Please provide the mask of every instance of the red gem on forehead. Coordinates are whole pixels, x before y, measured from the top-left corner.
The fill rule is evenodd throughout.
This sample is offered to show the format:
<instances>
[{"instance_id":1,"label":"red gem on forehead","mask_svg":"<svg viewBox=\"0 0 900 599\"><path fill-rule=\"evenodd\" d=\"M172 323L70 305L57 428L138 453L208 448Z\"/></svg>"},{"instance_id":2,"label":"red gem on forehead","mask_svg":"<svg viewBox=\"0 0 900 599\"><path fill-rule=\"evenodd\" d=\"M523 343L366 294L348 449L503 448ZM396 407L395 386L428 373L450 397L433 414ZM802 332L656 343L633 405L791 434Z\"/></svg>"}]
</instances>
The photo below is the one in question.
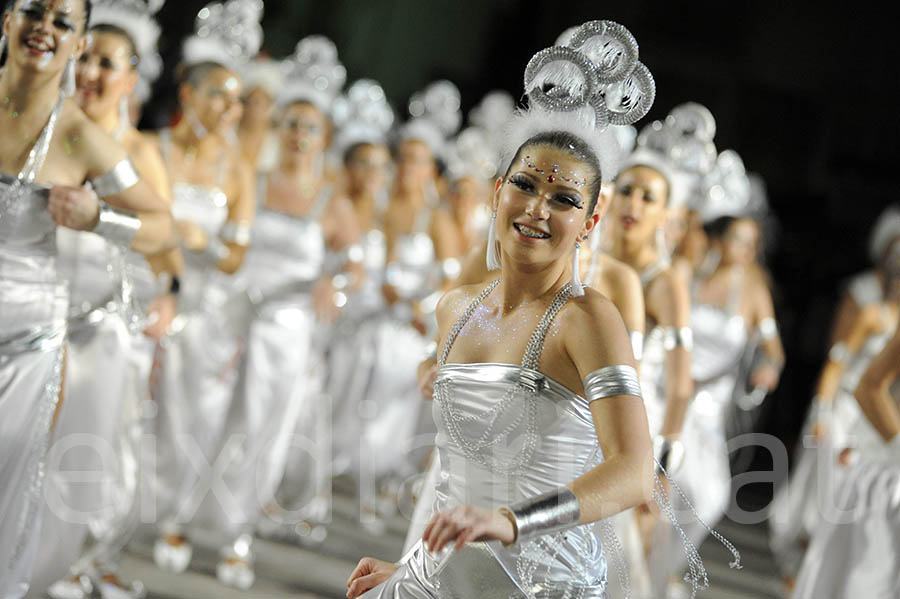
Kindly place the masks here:
<instances>
[{"instance_id":1,"label":"red gem on forehead","mask_svg":"<svg viewBox=\"0 0 900 599\"><path fill-rule=\"evenodd\" d=\"M547 177L547 181L551 183L555 182L556 178L556 176L552 174Z\"/></svg>"}]
</instances>

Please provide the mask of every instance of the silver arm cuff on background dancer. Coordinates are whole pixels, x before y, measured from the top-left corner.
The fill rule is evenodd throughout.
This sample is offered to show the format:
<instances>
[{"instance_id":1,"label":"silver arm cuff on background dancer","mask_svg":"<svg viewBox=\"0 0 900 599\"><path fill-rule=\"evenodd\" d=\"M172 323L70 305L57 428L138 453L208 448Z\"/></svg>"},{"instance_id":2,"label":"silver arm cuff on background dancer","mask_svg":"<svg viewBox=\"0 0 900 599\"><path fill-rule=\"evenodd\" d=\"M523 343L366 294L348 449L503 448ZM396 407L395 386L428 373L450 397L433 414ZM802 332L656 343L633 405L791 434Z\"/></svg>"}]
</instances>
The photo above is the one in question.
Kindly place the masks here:
<instances>
[{"instance_id":1,"label":"silver arm cuff on background dancer","mask_svg":"<svg viewBox=\"0 0 900 599\"><path fill-rule=\"evenodd\" d=\"M249 246L252 239L252 225L247 222L226 222L222 227L219 233L219 238L224 241L242 246Z\"/></svg>"},{"instance_id":2,"label":"silver arm cuff on background dancer","mask_svg":"<svg viewBox=\"0 0 900 599\"><path fill-rule=\"evenodd\" d=\"M511 519L515 528L515 542L519 543L538 536L552 533L570 528L579 524L581 516L580 504L574 493L566 487L561 487L547 493L527 499L508 507L501 508L501 512Z\"/></svg>"},{"instance_id":3,"label":"silver arm cuff on background dancer","mask_svg":"<svg viewBox=\"0 0 900 599\"><path fill-rule=\"evenodd\" d=\"M639 332L630 332L630 339L633 351L635 361L639 362L642 360L644 341L644 335Z\"/></svg>"},{"instance_id":4,"label":"silver arm cuff on background dancer","mask_svg":"<svg viewBox=\"0 0 900 599\"><path fill-rule=\"evenodd\" d=\"M92 231L117 245L128 247L141 226L141 220L133 214L112 208L104 202L100 201L100 209L98 222Z\"/></svg>"},{"instance_id":5,"label":"silver arm cuff on background dancer","mask_svg":"<svg viewBox=\"0 0 900 599\"><path fill-rule=\"evenodd\" d=\"M761 339L768 341L774 339L778 336L778 331L777 324L774 318L768 317L760 321L758 328Z\"/></svg>"},{"instance_id":6,"label":"silver arm cuff on background dancer","mask_svg":"<svg viewBox=\"0 0 900 599\"><path fill-rule=\"evenodd\" d=\"M602 368L589 373L584 380L585 396L589 403L596 400L623 395L642 397L641 390L636 370L632 366L624 365L616 365Z\"/></svg>"},{"instance_id":7,"label":"silver arm cuff on background dancer","mask_svg":"<svg viewBox=\"0 0 900 599\"><path fill-rule=\"evenodd\" d=\"M230 251L226 245L216 236L209 236L207 244L205 248L197 253L213 265L217 264L229 256Z\"/></svg>"},{"instance_id":8,"label":"silver arm cuff on background dancer","mask_svg":"<svg viewBox=\"0 0 900 599\"><path fill-rule=\"evenodd\" d=\"M128 189L137 184L139 180L139 176L130 160L126 158L119 162L109 171L105 174L97 178L90 181L91 185L98 196L102 198L118 194Z\"/></svg>"},{"instance_id":9,"label":"silver arm cuff on background dancer","mask_svg":"<svg viewBox=\"0 0 900 599\"><path fill-rule=\"evenodd\" d=\"M677 472L684 460L685 451L683 443L678 440L670 440L662 436L656 436L653 441L654 456L657 466L658 472L660 465L670 475Z\"/></svg>"},{"instance_id":10,"label":"silver arm cuff on background dancer","mask_svg":"<svg viewBox=\"0 0 900 599\"><path fill-rule=\"evenodd\" d=\"M692 351L693 347L693 333L691 327L683 327L679 329L672 327L668 327L664 329L664 349L667 351L673 351L679 347L683 348L687 351Z\"/></svg>"},{"instance_id":11,"label":"silver arm cuff on background dancer","mask_svg":"<svg viewBox=\"0 0 900 599\"><path fill-rule=\"evenodd\" d=\"M849 348L842 342L838 342L829 349L828 357L830 361L840 363L846 361L849 357Z\"/></svg>"}]
</instances>

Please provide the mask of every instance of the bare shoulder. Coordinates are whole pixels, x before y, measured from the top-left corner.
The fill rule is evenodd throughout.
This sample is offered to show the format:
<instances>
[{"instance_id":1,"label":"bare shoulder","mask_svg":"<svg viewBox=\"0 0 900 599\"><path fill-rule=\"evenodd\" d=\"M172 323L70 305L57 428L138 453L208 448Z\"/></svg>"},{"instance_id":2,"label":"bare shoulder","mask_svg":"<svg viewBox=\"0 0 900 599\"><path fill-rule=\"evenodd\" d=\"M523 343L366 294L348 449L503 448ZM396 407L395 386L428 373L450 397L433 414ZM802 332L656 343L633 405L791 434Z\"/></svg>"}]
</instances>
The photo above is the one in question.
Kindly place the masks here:
<instances>
[{"instance_id":1,"label":"bare shoulder","mask_svg":"<svg viewBox=\"0 0 900 599\"><path fill-rule=\"evenodd\" d=\"M488 285L483 283L467 285L456 287L443 294L437 305L436 314L439 326L443 330L453 324L465 311L469 306Z\"/></svg>"},{"instance_id":2,"label":"bare shoulder","mask_svg":"<svg viewBox=\"0 0 900 599\"><path fill-rule=\"evenodd\" d=\"M611 288L624 293L641 289L641 284L639 276L635 270L630 266L604 253L601 257L602 272L604 277Z\"/></svg>"},{"instance_id":3,"label":"bare shoulder","mask_svg":"<svg viewBox=\"0 0 900 599\"><path fill-rule=\"evenodd\" d=\"M586 288L584 296L571 298L560 314L561 334L569 354L573 356L592 356L587 360L592 364L586 372L604 365L630 362L631 350L630 343L622 316L611 300L596 290Z\"/></svg>"}]
</instances>

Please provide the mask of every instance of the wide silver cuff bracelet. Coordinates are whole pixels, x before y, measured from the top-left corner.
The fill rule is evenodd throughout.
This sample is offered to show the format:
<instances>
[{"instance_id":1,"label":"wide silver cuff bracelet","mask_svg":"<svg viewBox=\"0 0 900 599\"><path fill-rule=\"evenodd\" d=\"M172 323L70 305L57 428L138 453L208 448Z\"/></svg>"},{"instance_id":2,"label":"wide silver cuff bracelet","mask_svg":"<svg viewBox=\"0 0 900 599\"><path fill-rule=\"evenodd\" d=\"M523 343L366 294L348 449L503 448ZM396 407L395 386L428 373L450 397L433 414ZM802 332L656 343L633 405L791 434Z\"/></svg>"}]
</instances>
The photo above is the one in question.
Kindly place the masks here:
<instances>
[{"instance_id":1,"label":"wide silver cuff bracelet","mask_svg":"<svg viewBox=\"0 0 900 599\"><path fill-rule=\"evenodd\" d=\"M93 230L94 233L103 237L114 244L128 248L141 226L141 220L133 214L115 209L101 201L100 206L99 219Z\"/></svg>"},{"instance_id":2,"label":"wide silver cuff bracelet","mask_svg":"<svg viewBox=\"0 0 900 599\"><path fill-rule=\"evenodd\" d=\"M207 244L205 248L197 253L214 266L229 256L230 252L229 248L216 236L210 236Z\"/></svg>"},{"instance_id":3,"label":"wide silver cuff bracelet","mask_svg":"<svg viewBox=\"0 0 900 599\"><path fill-rule=\"evenodd\" d=\"M522 542L541 535L549 534L570 528L580 523L581 513L580 505L574 493L566 487L561 487L547 493L525 500L507 508L503 508L507 515L511 515L516 529L516 542Z\"/></svg>"},{"instance_id":4,"label":"wide silver cuff bracelet","mask_svg":"<svg viewBox=\"0 0 900 599\"><path fill-rule=\"evenodd\" d=\"M224 241L242 246L249 246L252 239L252 227L251 223L245 222L226 222L222 227L219 233L219 238Z\"/></svg>"},{"instance_id":5,"label":"wide silver cuff bracelet","mask_svg":"<svg viewBox=\"0 0 900 599\"><path fill-rule=\"evenodd\" d=\"M642 360L644 341L644 335L639 332L631 332L629 335L633 351L635 361L639 362Z\"/></svg>"},{"instance_id":6,"label":"wide silver cuff bracelet","mask_svg":"<svg viewBox=\"0 0 900 599\"><path fill-rule=\"evenodd\" d=\"M126 158L119 162L107 173L97 178L90 181L91 185L98 197L102 198L118 194L128 189L137 184L139 180L139 176L130 160Z\"/></svg>"},{"instance_id":7,"label":"wide silver cuff bracelet","mask_svg":"<svg viewBox=\"0 0 900 599\"><path fill-rule=\"evenodd\" d=\"M685 454L684 444L678 440L672 441L662 436L658 436L653 439L654 456L658 471L660 466L670 475L676 473L682 465Z\"/></svg>"},{"instance_id":8,"label":"wide silver cuff bracelet","mask_svg":"<svg viewBox=\"0 0 900 599\"><path fill-rule=\"evenodd\" d=\"M693 333L691 328L687 327L676 329L673 327L664 328L664 334L663 341L665 351L673 351L679 347L683 348L687 351L692 351L693 347Z\"/></svg>"},{"instance_id":9,"label":"wide silver cuff bracelet","mask_svg":"<svg viewBox=\"0 0 900 599\"><path fill-rule=\"evenodd\" d=\"M602 368L589 373L584 380L585 397L590 402L601 399L623 395L642 397L638 376L635 368L627 365L616 365Z\"/></svg>"}]
</instances>

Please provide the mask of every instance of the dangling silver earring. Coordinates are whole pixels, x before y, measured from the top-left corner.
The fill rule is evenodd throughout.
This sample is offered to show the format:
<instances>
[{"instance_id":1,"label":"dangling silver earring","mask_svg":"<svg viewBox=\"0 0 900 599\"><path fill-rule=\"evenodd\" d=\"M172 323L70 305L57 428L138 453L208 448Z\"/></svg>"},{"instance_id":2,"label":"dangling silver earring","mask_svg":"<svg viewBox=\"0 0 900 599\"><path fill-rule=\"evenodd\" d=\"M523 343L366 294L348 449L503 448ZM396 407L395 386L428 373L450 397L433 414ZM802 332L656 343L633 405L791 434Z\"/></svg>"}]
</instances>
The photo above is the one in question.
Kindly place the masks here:
<instances>
[{"instance_id":1,"label":"dangling silver earring","mask_svg":"<svg viewBox=\"0 0 900 599\"><path fill-rule=\"evenodd\" d=\"M576 297L580 297L584 295L584 289L580 277L580 252L581 242L576 242L573 254L573 269L571 283L571 296Z\"/></svg>"},{"instance_id":2,"label":"dangling silver earring","mask_svg":"<svg viewBox=\"0 0 900 599\"><path fill-rule=\"evenodd\" d=\"M486 263L488 271L492 271L501 269L501 263L499 245L496 233L496 211L493 211L488 232L488 241L486 251Z\"/></svg>"},{"instance_id":3,"label":"dangling silver earring","mask_svg":"<svg viewBox=\"0 0 900 599\"><path fill-rule=\"evenodd\" d=\"M76 90L75 59L71 55L64 68L64 70L60 85L63 93L66 97L70 97L74 95Z\"/></svg>"},{"instance_id":4,"label":"dangling silver earring","mask_svg":"<svg viewBox=\"0 0 900 599\"><path fill-rule=\"evenodd\" d=\"M192 131L197 139L203 139L208 136L208 131L199 120L192 108L188 106L184 109L184 114Z\"/></svg>"},{"instance_id":5,"label":"dangling silver earring","mask_svg":"<svg viewBox=\"0 0 900 599\"><path fill-rule=\"evenodd\" d=\"M4 51L6 47L6 38L5 34L1 33L0 34L0 58L2 58Z\"/></svg>"},{"instance_id":6,"label":"dangling silver earring","mask_svg":"<svg viewBox=\"0 0 900 599\"><path fill-rule=\"evenodd\" d=\"M666 240L665 231L662 226L656 229L656 243L660 261L668 265L670 262L670 254Z\"/></svg>"}]
</instances>

